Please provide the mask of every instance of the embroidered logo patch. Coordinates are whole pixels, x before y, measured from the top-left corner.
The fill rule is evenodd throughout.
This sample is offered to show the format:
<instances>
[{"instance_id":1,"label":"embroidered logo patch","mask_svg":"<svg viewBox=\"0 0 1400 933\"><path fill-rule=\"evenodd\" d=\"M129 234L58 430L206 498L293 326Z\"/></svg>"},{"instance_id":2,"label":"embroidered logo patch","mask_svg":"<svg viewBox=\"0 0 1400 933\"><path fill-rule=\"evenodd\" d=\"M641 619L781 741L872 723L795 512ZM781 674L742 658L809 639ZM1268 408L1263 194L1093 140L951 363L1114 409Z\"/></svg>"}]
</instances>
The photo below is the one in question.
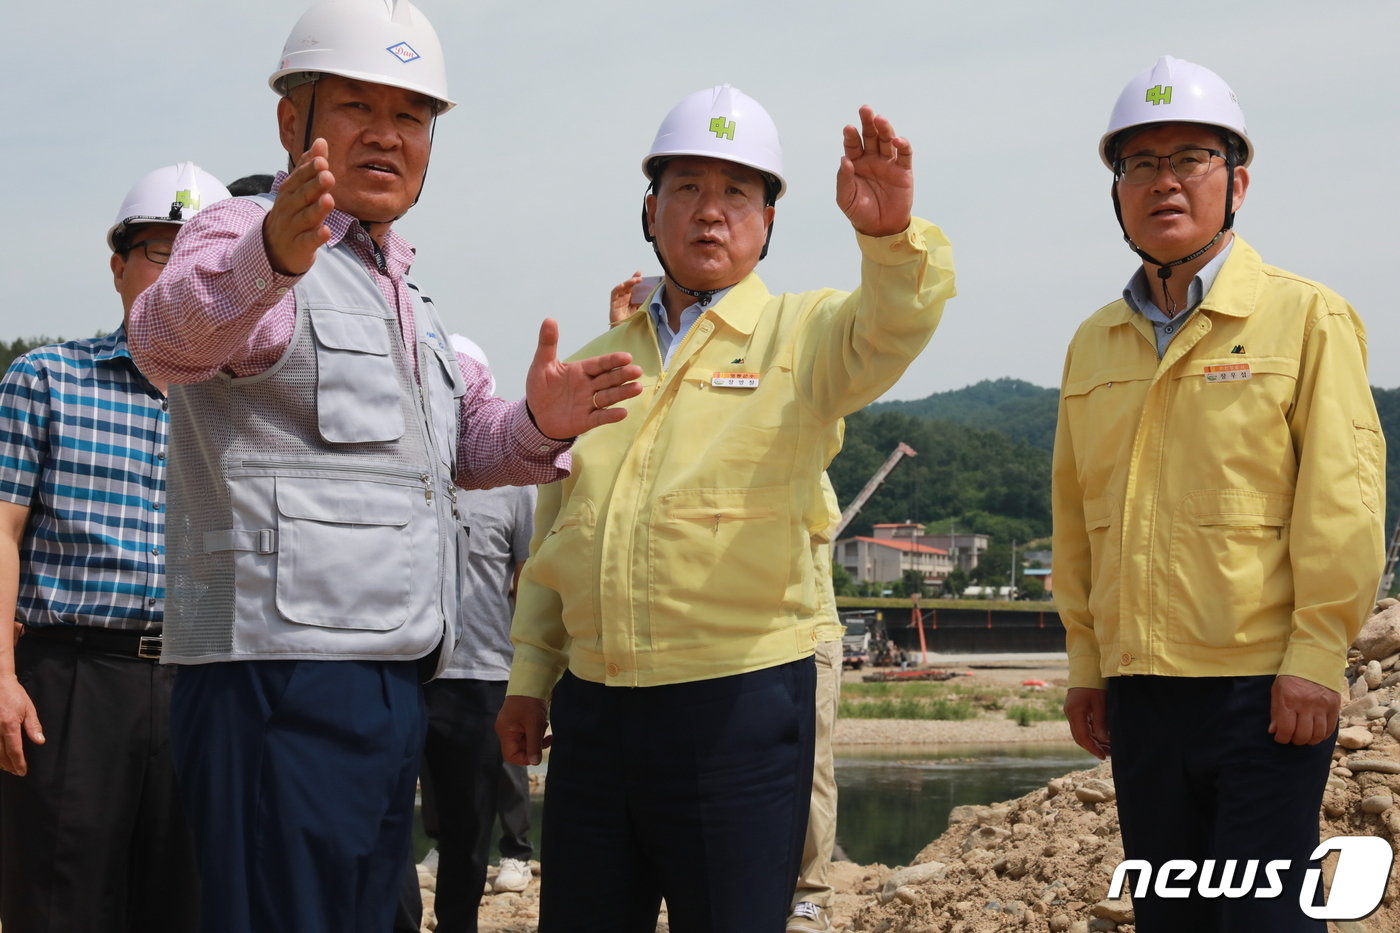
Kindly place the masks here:
<instances>
[{"instance_id":1,"label":"embroidered logo patch","mask_svg":"<svg viewBox=\"0 0 1400 933\"><path fill-rule=\"evenodd\" d=\"M1245 354L1245 349L1243 345L1235 345L1231 352L1233 354Z\"/></svg>"},{"instance_id":2,"label":"embroidered logo patch","mask_svg":"<svg viewBox=\"0 0 1400 933\"><path fill-rule=\"evenodd\" d=\"M422 57L413 48L408 42L401 42L391 46L386 49L403 63L408 63Z\"/></svg>"}]
</instances>

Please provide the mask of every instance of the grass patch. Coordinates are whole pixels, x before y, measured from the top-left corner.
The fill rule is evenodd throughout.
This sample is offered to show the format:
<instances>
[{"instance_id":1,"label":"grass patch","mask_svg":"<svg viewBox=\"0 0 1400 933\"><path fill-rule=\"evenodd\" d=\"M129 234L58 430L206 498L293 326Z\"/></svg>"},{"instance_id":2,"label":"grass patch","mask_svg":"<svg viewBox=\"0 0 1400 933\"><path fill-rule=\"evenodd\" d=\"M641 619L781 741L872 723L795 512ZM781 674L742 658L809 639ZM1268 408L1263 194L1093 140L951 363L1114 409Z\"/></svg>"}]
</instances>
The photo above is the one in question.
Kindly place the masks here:
<instances>
[{"instance_id":1,"label":"grass patch","mask_svg":"<svg viewBox=\"0 0 1400 933\"><path fill-rule=\"evenodd\" d=\"M1016 722L1021 726L1027 727L1039 722L1064 721L1064 715L1062 709L1043 706L1036 704L1016 704L1006 708L1006 717Z\"/></svg>"},{"instance_id":2,"label":"grass patch","mask_svg":"<svg viewBox=\"0 0 1400 933\"><path fill-rule=\"evenodd\" d=\"M842 684L838 716L843 718L864 719L963 720L974 719L986 714L999 714L1027 726L1036 722L1061 720L1063 715L1059 708L1064 701L1064 688L1036 689L1017 685L997 686L956 679L942 682L879 682Z\"/></svg>"},{"instance_id":3,"label":"grass patch","mask_svg":"<svg viewBox=\"0 0 1400 933\"><path fill-rule=\"evenodd\" d=\"M907 696L860 700L843 699L840 703L838 713L839 718L857 719L938 720L967 720L977 718L981 713L974 704L965 700L953 700L944 698L928 699Z\"/></svg>"}]
</instances>

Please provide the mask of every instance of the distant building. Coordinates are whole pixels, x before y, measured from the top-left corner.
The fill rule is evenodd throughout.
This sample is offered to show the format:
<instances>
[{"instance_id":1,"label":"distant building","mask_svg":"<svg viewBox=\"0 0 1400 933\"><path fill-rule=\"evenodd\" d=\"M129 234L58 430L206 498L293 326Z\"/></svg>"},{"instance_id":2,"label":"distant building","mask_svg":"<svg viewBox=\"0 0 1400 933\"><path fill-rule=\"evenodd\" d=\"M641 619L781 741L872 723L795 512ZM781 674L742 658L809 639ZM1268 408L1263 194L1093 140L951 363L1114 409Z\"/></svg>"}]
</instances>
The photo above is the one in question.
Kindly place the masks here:
<instances>
[{"instance_id":1,"label":"distant building","mask_svg":"<svg viewBox=\"0 0 1400 933\"><path fill-rule=\"evenodd\" d=\"M874 524L871 535L841 539L834 544L833 557L858 582L883 582L901 579L906 569L920 572L929 586L938 588L953 570L960 569L967 572L976 567L981 553L987 549L989 540L987 535L968 533L925 535L923 524L915 523Z\"/></svg>"},{"instance_id":2,"label":"distant building","mask_svg":"<svg viewBox=\"0 0 1400 933\"><path fill-rule=\"evenodd\" d=\"M865 583L901 580L906 570L914 570L921 574L926 585L938 588L953 568L952 558L946 551L929 547L907 540L895 540L861 536L839 540L834 547L834 560L846 569L854 580Z\"/></svg>"},{"instance_id":3,"label":"distant building","mask_svg":"<svg viewBox=\"0 0 1400 933\"><path fill-rule=\"evenodd\" d=\"M954 533L950 534L921 535L919 539L920 543L945 550L952 556L955 568L967 573L976 568L980 561L980 557L989 547L989 535L975 533Z\"/></svg>"},{"instance_id":4,"label":"distant building","mask_svg":"<svg viewBox=\"0 0 1400 933\"><path fill-rule=\"evenodd\" d=\"M1052 570L1049 568L1023 568L1020 572L1021 576L1025 578L1035 578L1040 580L1044 587L1045 594L1049 597L1053 592Z\"/></svg>"}]
</instances>

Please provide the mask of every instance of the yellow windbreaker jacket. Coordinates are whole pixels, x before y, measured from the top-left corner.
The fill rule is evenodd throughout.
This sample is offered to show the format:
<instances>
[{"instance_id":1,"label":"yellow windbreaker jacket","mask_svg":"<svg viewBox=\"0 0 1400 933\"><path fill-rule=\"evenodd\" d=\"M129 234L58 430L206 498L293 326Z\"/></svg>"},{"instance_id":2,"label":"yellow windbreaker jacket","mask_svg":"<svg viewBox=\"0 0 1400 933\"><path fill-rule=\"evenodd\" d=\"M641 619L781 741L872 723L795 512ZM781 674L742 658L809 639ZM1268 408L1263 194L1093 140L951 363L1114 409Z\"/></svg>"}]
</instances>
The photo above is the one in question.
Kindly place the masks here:
<instances>
[{"instance_id":1,"label":"yellow windbreaker jacket","mask_svg":"<svg viewBox=\"0 0 1400 933\"><path fill-rule=\"evenodd\" d=\"M1070 346L1064 368L1053 469L1055 599L1067 632L1071 686L1102 687L1104 677L1139 674L1202 676L1291 674L1340 690L1345 652L1372 605L1383 561L1384 444L1366 373L1364 326L1350 306L1330 289L1262 263L1259 254L1238 238L1212 288L1158 361L1151 324L1119 299L1081 324Z\"/></svg>"},{"instance_id":2,"label":"yellow windbreaker jacket","mask_svg":"<svg viewBox=\"0 0 1400 933\"><path fill-rule=\"evenodd\" d=\"M819 592L812 547L831 522L818 480L834 451L839 419L876 399L893 384L927 343L954 288L951 250L938 228L916 219L903 234L879 238L857 237L863 257L860 288L852 294L831 290L773 296L752 273L698 318L663 371L653 320L645 308L580 350L578 357L626 350L643 369L641 395L624 403L627 419L589 431L575 442L571 476L541 488L530 557L522 574L512 632L516 647L508 693L546 698L566 665L580 679L620 686L649 686L729 676L785 663L812 654Z\"/></svg>"}]
</instances>

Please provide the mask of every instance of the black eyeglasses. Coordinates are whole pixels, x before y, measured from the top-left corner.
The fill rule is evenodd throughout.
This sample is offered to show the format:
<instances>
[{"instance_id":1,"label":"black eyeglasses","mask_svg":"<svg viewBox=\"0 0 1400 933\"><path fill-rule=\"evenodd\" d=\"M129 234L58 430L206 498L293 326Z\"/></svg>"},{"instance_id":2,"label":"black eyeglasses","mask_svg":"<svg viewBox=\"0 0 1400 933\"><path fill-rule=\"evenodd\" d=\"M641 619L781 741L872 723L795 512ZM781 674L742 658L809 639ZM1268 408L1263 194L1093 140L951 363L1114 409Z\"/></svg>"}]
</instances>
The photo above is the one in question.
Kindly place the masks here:
<instances>
[{"instance_id":1,"label":"black eyeglasses","mask_svg":"<svg viewBox=\"0 0 1400 933\"><path fill-rule=\"evenodd\" d=\"M149 239L128 246L123 252L128 252L138 248L142 250L147 260L153 263L163 265L167 263L171 255L174 240L158 239Z\"/></svg>"},{"instance_id":2,"label":"black eyeglasses","mask_svg":"<svg viewBox=\"0 0 1400 933\"><path fill-rule=\"evenodd\" d=\"M1147 154L1137 154L1118 159L1113 166L1117 179L1128 184L1147 184L1158 176L1162 160L1168 161L1176 177L1183 180L1204 175L1210 170L1213 158L1224 158L1224 152L1205 148L1187 148L1162 156Z\"/></svg>"}]
</instances>

